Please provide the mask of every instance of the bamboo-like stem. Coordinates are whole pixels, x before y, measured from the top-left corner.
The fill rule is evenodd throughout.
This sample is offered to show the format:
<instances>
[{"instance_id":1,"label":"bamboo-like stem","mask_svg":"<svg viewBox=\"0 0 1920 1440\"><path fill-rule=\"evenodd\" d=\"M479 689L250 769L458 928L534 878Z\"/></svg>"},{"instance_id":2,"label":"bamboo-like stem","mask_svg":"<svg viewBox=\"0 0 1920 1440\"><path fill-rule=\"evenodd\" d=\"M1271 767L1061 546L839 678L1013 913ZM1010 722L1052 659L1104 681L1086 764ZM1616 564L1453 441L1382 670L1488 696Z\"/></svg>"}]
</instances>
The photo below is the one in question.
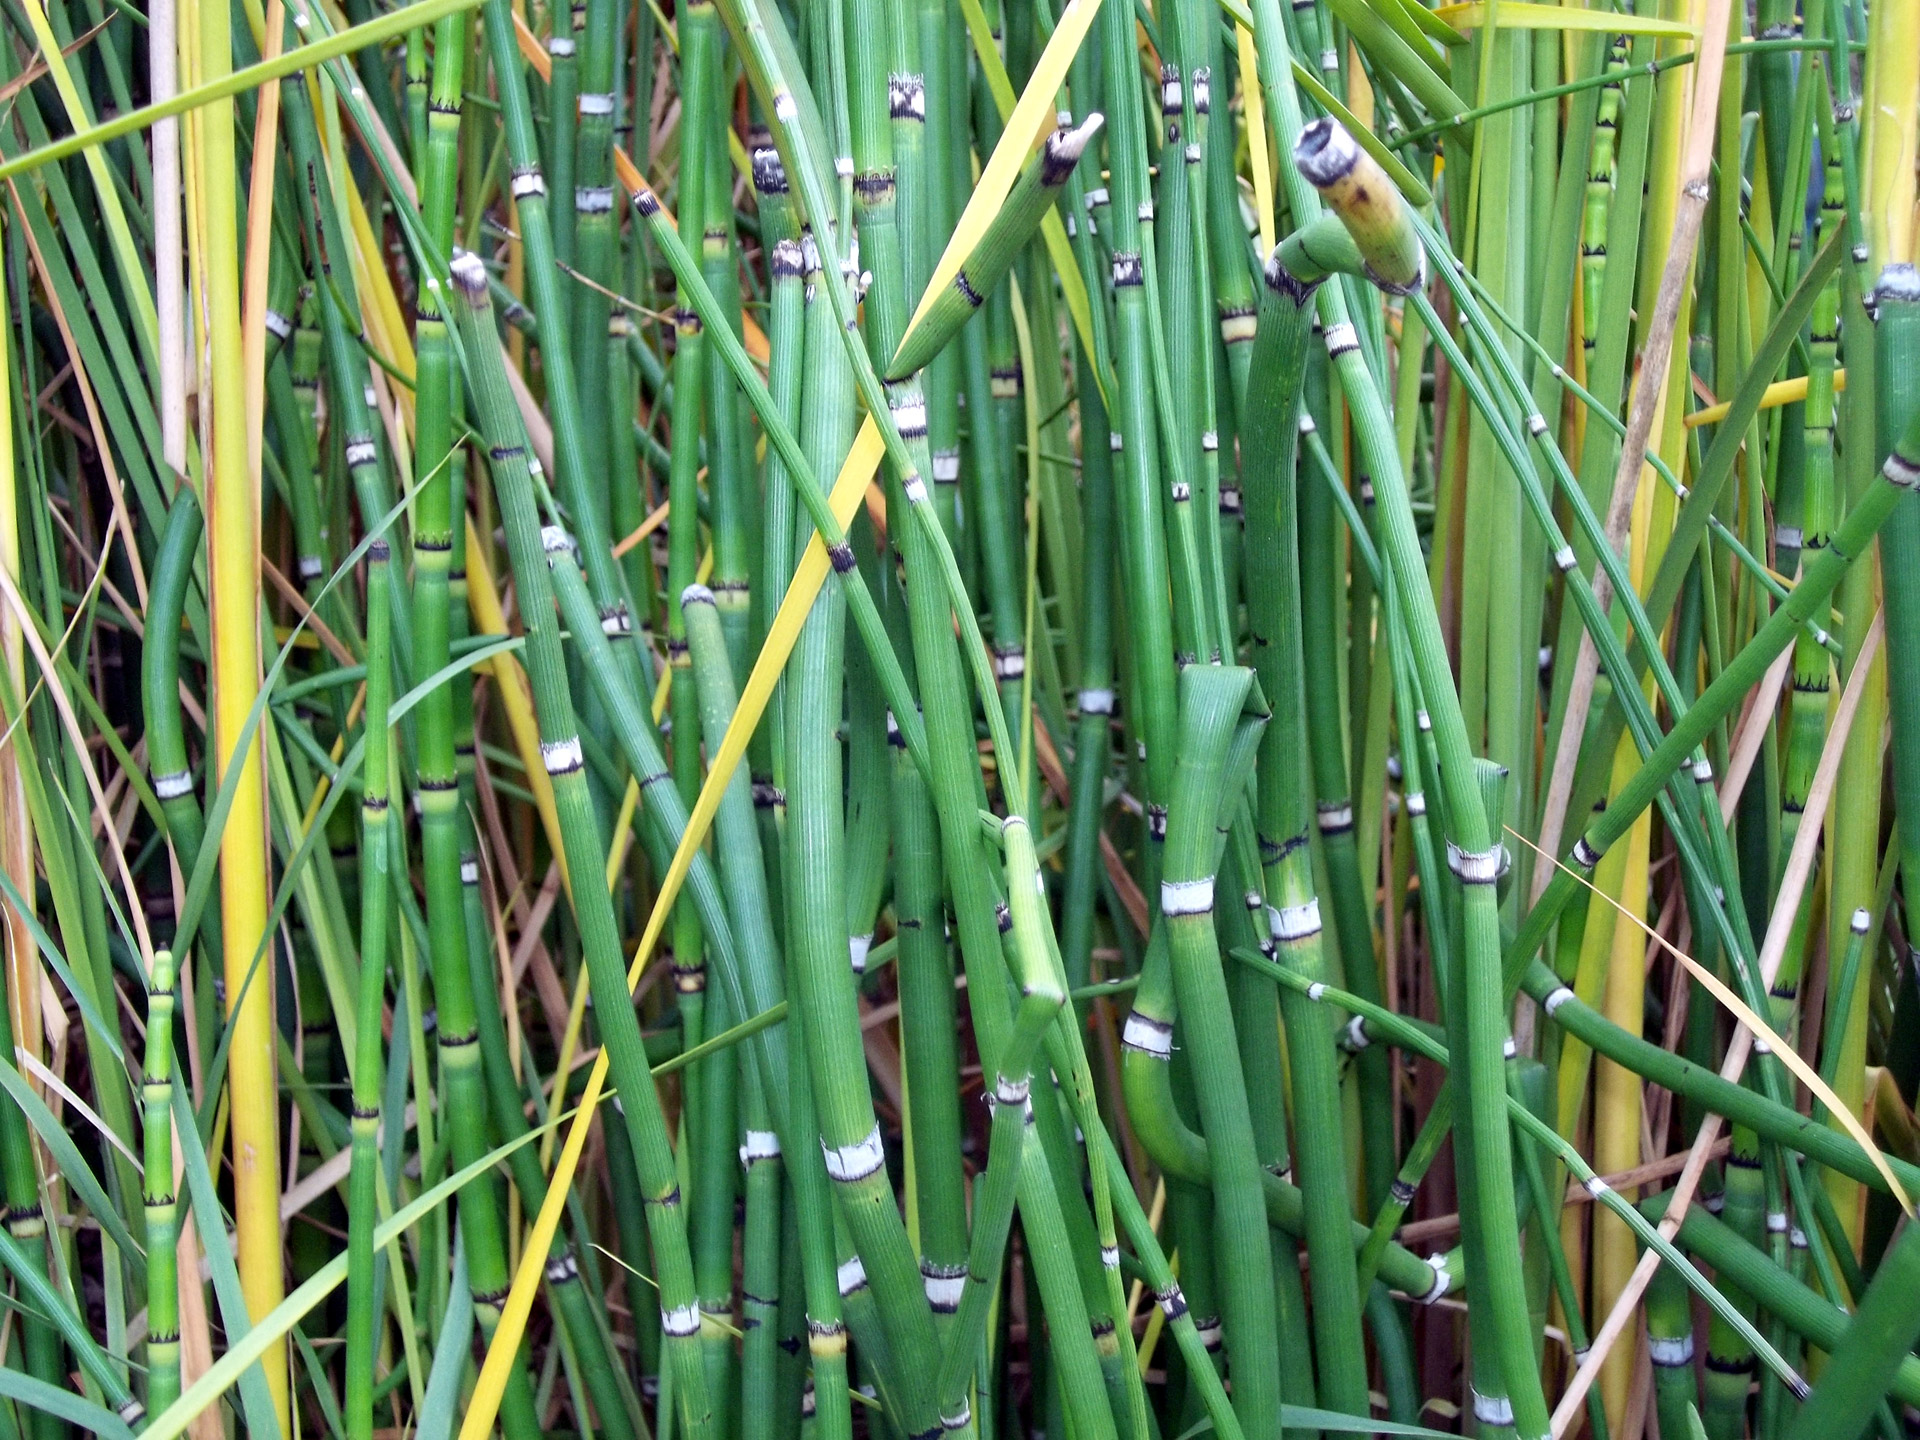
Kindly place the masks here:
<instances>
[{"instance_id":1,"label":"bamboo-like stem","mask_svg":"<svg viewBox=\"0 0 1920 1440\"><path fill-rule=\"evenodd\" d=\"M353 1058L347 1353L343 1413L349 1440L367 1440L372 1430L372 1392L376 1345L376 1261L373 1228L377 1206L379 1136L381 1127L382 1010L386 984L386 959L390 901L388 720L391 694L390 607L385 603L391 552L387 541L377 538L368 548L368 672L361 822L361 970L358 987L357 1052Z\"/></svg>"},{"instance_id":2,"label":"bamboo-like stem","mask_svg":"<svg viewBox=\"0 0 1920 1440\"><path fill-rule=\"evenodd\" d=\"M1919 457L1907 0L1777 0L1542 24L1523 9L1186 0L1157 4L572 0L417 0L390 15L246 2L241 28L200 1L29 0L0 70L8 414L0 418L0 880L8 896L0 1263L22 1306L0 1384L31 1440L142 1423L133 1394L165 1408L152 1439L276 1428L297 1347L302 1419L355 1436L571 1430L678 1440L1227 1435L1410 1421L1443 1397L1497 1435L1694 1433L1716 1440L1865 1426L1920 1398L1899 1309L1901 1212L1920 1185L1899 1084L1920 1044L1897 888L1916 866ZM1808 1349L1830 1357L1803 1416Z\"/></svg>"},{"instance_id":3,"label":"bamboo-like stem","mask_svg":"<svg viewBox=\"0 0 1920 1440\"><path fill-rule=\"evenodd\" d=\"M175 1193L171 1106L174 1058L172 1052L176 973L171 952L156 951L150 973L147 1018L148 1043L143 1078L143 1152L148 1245L148 1406L156 1413L164 1411L180 1393L179 1281L175 1249L178 1233L178 1201Z\"/></svg>"},{"instance_id":4,"label":"bamboo-like stem","mask_svg":"<svg viewBox=\"0 0 1920 1440\"><path fill-rule=\"evenodd\" d=\"M602 864L585 787L584 762L561 661L549 585L523 440L516 437L504 375L483 322L490 312L483 267L475 256L459 256L453 271L462 342L473 364L496 492L509 519L508 530L523 607L537 644L534 694L542 728L542 760L552 779L571 871L592 876ZM612 998L597 1010L608 1055L620 1063L616 1079L630 1103L623 1107L646 1200L659 1277L662 1326L674 1366L675 1400L690 1440L703 1440L710 1412L697 1340L700 1325L671 1146L631 1007L625 1001L627 986L610 903L598 884L579 887L574 897L596 990ZM510 1372L504 1389L509 1398L526 1386Z\"/></svg>"}]
</instances>

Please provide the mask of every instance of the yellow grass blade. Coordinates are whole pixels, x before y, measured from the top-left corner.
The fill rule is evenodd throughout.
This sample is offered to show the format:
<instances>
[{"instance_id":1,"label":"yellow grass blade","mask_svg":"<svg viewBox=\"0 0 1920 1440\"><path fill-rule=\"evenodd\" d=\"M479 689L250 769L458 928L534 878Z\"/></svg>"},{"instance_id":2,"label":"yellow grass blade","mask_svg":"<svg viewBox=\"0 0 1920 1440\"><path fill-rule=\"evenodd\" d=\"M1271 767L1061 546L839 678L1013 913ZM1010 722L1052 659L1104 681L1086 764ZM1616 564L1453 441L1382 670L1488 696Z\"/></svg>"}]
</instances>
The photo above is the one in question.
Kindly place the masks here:
<instances>
[{"instance_id":1,"label":"yellow grass blade","mask_svg":"<svg viewBox=\"0 0 1920 1440\"><path fill-rule=\"evenodd\" d=\"M1094 352L1088 294L1057 209L1052 209L1042 220L1042 234L1080 343L1089 354ZM1010 121L1016 102L1009 78L978 0L960 0L975 48L1006 131L1012 132ZM1096 368L1095 384L1101 384ZM1065 58L1068 64L1073 57L1070 52ZM1103 402L1110 399L1102 393Z\"/></svg>"},{"instance_id":2,"label":"yellow grass blade","mask_svg":"<svg viewBox=\"0 0 1920 1440\"><path fill-rule=\"evenodd\" d=\"M1263 260L1270 254L1276 242L1275 206L1262 92L1257 79L1257 59L1253 33L1247 26L1236 25L1235 30L1242 83L1253 181L1260 236L1259 253Z\"/></svg>"},{"instance_id":3,"label":"yellow grass blade","mask_svg":"<svg viewBox=\"0 0 1920 1440\"><path fill-rule=\"evenodd\" d=\"M1643 35L1688 40L1696 38L1696 28L1685 23L1604 10L1590 10L1569 6L1527 3L1522 0L1500 0L1497 19L1501 27L1515 29L1537 29ZM1490 7L1480 0L1470 3L1445 6L1433 12L1436 18L1458 30L1469 30L1487 24Z\"/></svg>"},{"instance_id":4,"label":"yellow grass blade","mask_svg":"<svg viewBox=\"0 0 1920 1440\"><path fill-rule=\"evenodd\" d=\"M1057 25L1018 102L1006 113L1003 136L988 161L908 327L909 336L937 295L950 285L961 266L998 213L1032 148L1054 123L1054 100L1071 62L1099 10L1101 0L1073 0ZM1064 285L1069 274L1078 279L1077 266L1061 263L1060 253L1048 244ZM998 64L998 51L991 43L981 47L978 33L975 47ZM977 14L977 0L962 0L963 10L970 3Z\"/></svg>"}]
</instances>

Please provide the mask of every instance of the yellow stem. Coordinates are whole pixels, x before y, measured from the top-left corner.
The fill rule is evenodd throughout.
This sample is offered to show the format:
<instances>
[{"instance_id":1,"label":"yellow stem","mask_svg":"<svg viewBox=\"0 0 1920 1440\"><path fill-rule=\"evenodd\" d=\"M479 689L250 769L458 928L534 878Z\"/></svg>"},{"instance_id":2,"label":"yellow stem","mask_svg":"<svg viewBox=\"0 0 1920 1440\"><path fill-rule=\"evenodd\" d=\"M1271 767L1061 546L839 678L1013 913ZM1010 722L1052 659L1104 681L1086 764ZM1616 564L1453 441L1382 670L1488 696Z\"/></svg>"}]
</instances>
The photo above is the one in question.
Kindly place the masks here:
<instances>
[{"instance_id":1,"label":"yellow stem","mask_svg":"<svg viewBox=\"0 0 1920 1440\"><path fill-rule=\"evenodd\" d=\"M197 114L200 229L204 271L199 309L204 313L209 354L211 429L207 475L216 765L223 772L237 764L233 803L220 839L223 939L230 1024L229 1080L235 1220L240 1278L249 1313L264 1317L284 1296L278 1117L271 967L250 973L265 935L267 898L271 891L259 734L242 748L242 731L260 686L257 482L251 472L240 290L234 103L228 98L208 105ZM223 4L198 5L194 28L202 74L215 80L231 71L230 11ZM285 1341L269 1346L260 1359L281 1431L291 1434Z\"/></svg>"},{"instance_id":2,"label":"yellow stem","mask_svg":"<svg viewBox=\"0 0 1920 1440\"><path fill-rule=\"evenodd\" d=\"M1920 32L1920 0L1878 0L1870 13L1871 39L1867 50L1862 168L1864 182L1863 213L1869 249L1869 273L1876 273L1887 262L1914 259L1916 182L1916 119L1920 114L1920 47L1913 38Z\"/></svg>"},{"instance_id":3,"label":"yellow stem","mask_svg":"<svg viewBox=\"0 0 1920 1440\"><path fill-rule=\"evenodd\" d=\"M1805 401L1807 390L1807 376L1799 376L1770 384L1762 393L1759 408L1763 410ZM1724 421L1731 409L1731 402L1722 402L1687 415L1683 423L1688 429ZM1833 374L1833 387L1836 393L1846 391L1846 370L1838 367Z\"/></svg>"}]
</instances>

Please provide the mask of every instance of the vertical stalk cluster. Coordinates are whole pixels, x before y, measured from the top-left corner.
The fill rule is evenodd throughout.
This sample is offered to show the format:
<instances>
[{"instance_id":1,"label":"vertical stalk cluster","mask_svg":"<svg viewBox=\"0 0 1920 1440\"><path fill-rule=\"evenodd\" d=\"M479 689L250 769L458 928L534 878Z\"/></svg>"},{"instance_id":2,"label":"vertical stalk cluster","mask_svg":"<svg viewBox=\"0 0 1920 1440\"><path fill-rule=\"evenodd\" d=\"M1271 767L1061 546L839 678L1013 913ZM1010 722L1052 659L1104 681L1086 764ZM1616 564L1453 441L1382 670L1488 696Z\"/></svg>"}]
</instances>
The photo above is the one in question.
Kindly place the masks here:
<instances>
[{"instance_id":1,"label":"vertical stalk cluster","mask_svg":"<svg viewBox=\"0 0 1920 1440\"><path fill-rule=\"evenodd\" d=\"M25 0L0 67L0 271L10 324L0 350L0 869L9 941L0 1029L0 1261L19 1313L0 1362L9 1433L549 1433L706 1440L1279 1438L1455 1414L1476 1433L1783 1440L1895 1430L1920 1397L1911 1302L1920 1004L1912 973L1920 804L1920 286L1914 279L1914 0L1623 14L1569 35L1538 14L1374 0L808 0L351 3L248 11Z\"/></svg>"}]
</instances>

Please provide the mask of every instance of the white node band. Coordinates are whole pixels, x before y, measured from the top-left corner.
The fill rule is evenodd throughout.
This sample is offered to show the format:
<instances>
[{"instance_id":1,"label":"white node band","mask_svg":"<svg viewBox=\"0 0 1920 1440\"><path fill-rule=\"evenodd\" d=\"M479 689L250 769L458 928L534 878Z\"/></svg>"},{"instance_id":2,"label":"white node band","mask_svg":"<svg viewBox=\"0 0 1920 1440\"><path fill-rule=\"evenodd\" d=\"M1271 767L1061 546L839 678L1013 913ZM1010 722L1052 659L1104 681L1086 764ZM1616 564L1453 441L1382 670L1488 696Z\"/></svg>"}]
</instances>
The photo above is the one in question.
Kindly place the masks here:
<instances>
[{"instance_id":1,"label":"white node band","mask_svg":"<svg viewBox=\"0 0 1920 1440\"><path fill-rule=\"evenodd\" d=\"M1170 1058L1172 1050L1172 1027L1143 1015L1136 1011L1129 1014L1123 1030L1123 1046L1162 1059Z\"/></svg>"},{"instance_id":2,"label":"white node band","mask_svg":"<svg viewBox=\"0 0 1920 1440\"><path fill-rule=\"evenodd\" d=\"M861 1260L856 1254L838 1266L837 1279L839 1292L843 1297L852 1294L867 1285L868 1278Z\"/></svg>"},{"instance_id":3,"label":"white node band","mask_svg":"<svg viewBox=\"0 0 1920 1440\"><path fill-rule=\"evenodd\" d=\"M1484 1395L1476 1390L1473 1394L1473 1409L1476 1420L1485 1425L1511 1427L1514 1423L1514 1415L1509 1397Z\"/></svg>"},{"instance_id":4,"label":"white node band","mask_svg":"<svg viewBox=\"0 0 1920 1440\"><path fill-rule=\"evenodd\" d=\"M884 1149L877 1123L868 1136L852 1145L835 1147L828 1144L823 1138L821 1143L826 1167L832 1179L844 1182L858 1181L877 1171L884 1163Z\"/></svg>"},{"instance_id":5,"label":"white node band","mask_svg":"<svg viewBox=\"0 0 1920 1440\"><path fill-rule=\"evenodd\" d=\"M1649 1336L1649 1353L1652 1364L1665 1368L1673 1368L1691 1363L1695 1351L1691 1333L1677 1337L1661 1337Z\"/></svg>"},{"instance_id":6,"label":"white node band","mask_svg":"<svg viewBox=\"0 0 1920 1440\"><path fill-rule=\"evenodd\" d=\"M1499 846L1483 851L1468 851L1449 840L1447 847L1449 869L1465 884L1488 884L1497 880L1501 868L1502 852Z\"/></svg>"},{"instance_id":7,"label":"white node band","mask_svg":"<svg viewBox=\"0 0 1920 1440\"><path fill-rule=\"evenodd\" d=\"M1301 904L1268 908L1269 933L1274 940L1286 942L1303 940L1321 932L1323 925L1317 897Z\"/></svg>"},{"instance_id":8,"label":"white node band","mask_svg":"<svg viewBox=\"0 0 1920 1440\"><path fill-rule=\"evenodd\" d=\"M183 770L172 774L154 776L152 782L154 791L157 797L163 800L178 798L192 793L193 787L191 772Z\"/></svg>"},{"instance_id":9,"label":"white node band","mask_svg":"<svg viewBox=\"0 0 1920 1440\"><path fill-rule=\"evenodd\" d=\"M543 742L540 747L544 766L550 775L562 775L582 768L584 761L583 751L578 736L551 743Z\"/></svg>"},{"instance_id":10,"label":"white node band","mask_svg":"<svg viewBox=\"0 0 1920 1440\"><path fill-rule=\"evenodd\" d=\"M777 1135L773 1132L748 1129L745 1133L745 1143L738 1149L743 1166L749 1166L755 1161L781 1158L781 1150Z\"/></svg>"},{"instance_id":11,"label":"white node band","mask_svg":"<svg viewBox=\"0 0 1920 1440\"><path fill-rule=\"evenodd\" d=\"M700 1327L699 1309L695 1304L669 1309L663 1309L661 1313L661 1325L664 1333L677 1338L685 1338L698 1334Z\"/></svg>"},{"instance_id":12,"label":"white node band","mask_svg":"<svg viewBox=\"0 0 1920 1440\"><path fill-rule=\"evenodd\" d=\"M1207 914L1212 912L1214 901L1214 879L1210 876L1201 879L1182 881L1163 881L1161 887L1161 906L1163 914L1170 917Z\"/></svg>"},{"instance_id":13,"label":"white node band","mask_svg":"<svg viewBox=\"0 0 1920 1440\"><path fill-rule=\"evenodd\" d=\"M953 1276L924 1274L923 1279L924 1292L931 1307L937 1312L950 1313L958 1308L965 1289L965 1272Z\"/></svg>"},{"instance_id":14,"label":"white node band","mask_svg":"<svg viewBox=\"0 0 1920 1440\"><path fill-rule=\"evenodd\" d=\"M1336 358L1345 353L1358 349L1357 331L1350 322L1342 321L1328 328L1325 335L1325 344L1329 358Z\"/></svg>"},{"instance_id":15,"label":"white node band","mask_svg":"<svg viewBox=\"0 0 1920 1440\"><path fill-rule=\"evenodd\" d=\"M1079 691L1078 702L1079 710L1084 715L1094 714L1107 715L1113 713L1115 694L1111 688L1104 687Z\"/></svg>"},{"instance_id":16,"label":"white node band","mask_svg":"<svg viewBox=\"0 0 1920 1440\"><path fill-rule=\"evenodd\" d=\"M867 958L872 942L872 935L849 936L849 946L851 969L856 976L865 973Z\"/></svg>"}]
</instances>

